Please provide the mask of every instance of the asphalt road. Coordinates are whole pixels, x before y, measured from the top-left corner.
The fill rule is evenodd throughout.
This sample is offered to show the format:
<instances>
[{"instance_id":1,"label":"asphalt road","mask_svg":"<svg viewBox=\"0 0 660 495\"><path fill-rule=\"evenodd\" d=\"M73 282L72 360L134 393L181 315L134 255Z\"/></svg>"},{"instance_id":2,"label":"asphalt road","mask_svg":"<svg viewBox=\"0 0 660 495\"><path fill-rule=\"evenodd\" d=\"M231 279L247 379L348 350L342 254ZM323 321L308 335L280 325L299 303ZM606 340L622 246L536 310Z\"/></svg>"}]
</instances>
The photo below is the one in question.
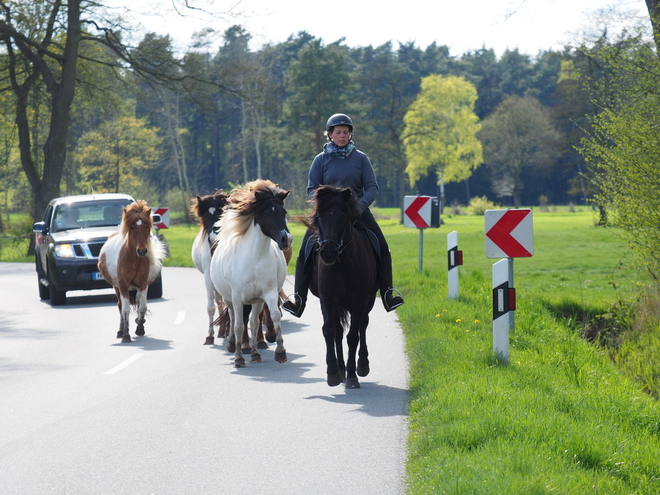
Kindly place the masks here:
<instances>
[{"instance_id":1,"label":"asphalt road","mask_svg":"<svg viewBox=\"0 0 660 495\"><path fill-rule=\"evenodd\" d=\"M289 494L403 494L407 431L407 366L402 335L394 313L387 314L378 300L372 313L368 334L371 374L360 380L363 388L351 390L326 385L325 352L318 301L313 295L301 320L284 313L283 330L288 363L274 362L274 345L262 353L264 362L236 370L221 338L212 346L204 346L207 324L203 278L194 268L164 268L164 298L149 302L145 336L123 345L116 337L120 319L112 291L69 292L67 306L53 307L38 298L36 273L33 264L0 263L0 494ZM284 289L292 292L290 279Z\"/></svg>"}]
</instances>

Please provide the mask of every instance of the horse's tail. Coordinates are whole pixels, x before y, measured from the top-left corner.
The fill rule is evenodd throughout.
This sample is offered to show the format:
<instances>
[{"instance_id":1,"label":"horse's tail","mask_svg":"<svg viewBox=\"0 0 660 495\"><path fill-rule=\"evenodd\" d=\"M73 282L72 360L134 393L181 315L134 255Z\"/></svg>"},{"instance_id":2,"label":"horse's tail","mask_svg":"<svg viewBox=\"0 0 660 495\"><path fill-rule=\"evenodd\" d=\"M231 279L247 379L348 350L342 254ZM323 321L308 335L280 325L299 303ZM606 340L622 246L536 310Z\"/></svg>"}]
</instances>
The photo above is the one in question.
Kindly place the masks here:
<instances>
[{"instance_id":1,"label":"horse's tail","mask_svg":"<svg viewBox=\"0 0 660 495\"><path fill-rule=\"evenodd\" d=\"M137 291L135 290L130 290L129 293L129 303L132 308L137 309Z\"/></svg>"},{"instance_id":2,"label":"horse's tail","mask_svg":"<svg viewBox=\"0 0 660 495\"><path fill-rule=\"evenodd\" d=\"M224 335L228 335L231 328L230 325L230 320L229 309L225 306L224 308L216 319L212 324L219 326L218 333Z\"/></svg>"}]
</instances>

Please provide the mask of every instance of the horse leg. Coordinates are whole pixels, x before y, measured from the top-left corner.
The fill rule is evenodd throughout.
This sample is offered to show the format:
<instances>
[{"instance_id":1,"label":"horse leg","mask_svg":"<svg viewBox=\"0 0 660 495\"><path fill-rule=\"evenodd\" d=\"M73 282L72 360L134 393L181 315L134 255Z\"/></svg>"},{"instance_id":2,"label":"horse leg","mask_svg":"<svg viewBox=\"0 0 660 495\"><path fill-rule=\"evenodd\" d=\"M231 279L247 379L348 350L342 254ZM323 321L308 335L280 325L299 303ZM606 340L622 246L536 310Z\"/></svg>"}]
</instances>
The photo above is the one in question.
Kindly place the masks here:
<instances>
[{"instance_id":1,"label":"horse leg","mask_svg":"<svg viewBox=\"0 0 660 495\"><path fill-rule=\"evenodd\" d=\"M285 348L283 344L283 338L281 326L281 313L277 303L277 293L266 295L267 299L264 309L267 306L270 313L270 317L272 320L276 335L275 342L276 340L275 360L280 363L285 363L288 359Z\"/></svg>"},{"instance_id":2,"label":"horse leg","mask_svg":"<svg viewBox=\"0 0 660 495\"><path fill-rule=\"evenodd\" d=\"M369 374L370 370L368 356L368 351L366 339L366 332L369 321L368 312L363 318L359 328L360 333L359 336L359 349L357 367L357 375L361 377L365 377Z\"/></svg>"},{"instance_id":3,"label":"horse leg","mask_svg":"<svg viewBox=\"0 0 660 495\"><path fill-rule=\"evenodd\" d=\"M358 315L352 314L351 317L351 322L350 329L347 335L348 352L347 369L346 388L360 388L360 384L356 374L356 354L359 342L360 334L359 330L361 324Z\"/></svg>"},{"instance_id":4,"label":"horse leg","mask_svg":"<svg viewBox=\"0 0 660 495\"><path fill-rule=\"evenodd\" d=\"M214 345L214 320L216 304L215 290L211 282L210 286L209 288L210 277L208 277L208 281L205 273L205 283L207 294L207 311L209 322L208 333L204 345Z\"/></svg>"},{"instance_id":5,"label":"horse leg","mask_svg":"<svg viewBox=\"0 0 660 495\"><path fill-rule=\"evenodd\" d=\"M263 326L264 324L268 324L268 321L270 321L270 325L273 325L272 320L270 316L269 310L267 305L264 305L263 309L259 314L259 322L257 334L257 349L268 349L268 345L265 338L264 339ZM274 337L272 341L276 341ZM274 328L273 331L274 334Z\"/></svg>"},{"instance_id":6,"label":"horse leg","mask_svg":"<svg viewBox=\"0 0 660 495\"><path fill-rule=\"evenodd\" d=\"M265 308L262 312L262 317L267 329L265 337L267 342L274 343L276 340L276 332L274 324L272 319L270 315L270 310Z\"/></svg>"},{"instance_id":7,"label":"horse leg","mask_svg":"<svg viewBox=\"0 0 660 495\"><path fill-rule=\"evenodd\" d=\"M252 305L243 305L243 320L244 328L243 335L241 343L241 347L243 354L250 354L251 350L250 340L248 330L248 325L252 309Z\"/></svg>"},{"instance_id":8,"label":"horse leg","mask_svg":"<svg viewBox=\"0 0 660 495\"><path fill-rule=\"evenodd\" d=\"M322 327L323 334L326 344L327 383L330 387L339 385L342 381L340 370L339 370L337 357L335 353L336 343L336 326L332 312L327 309L322 301L321 307L324 320Z\"/></svg>"},{"instance_id":9,"label":"horse leg","mask_svg":"<svg viewBox=\"0 0 660 495\"><path fill-rule=\"evenodd\" d=\"M136 295L137 307L137 313L138 315L136 319L137 326L136 331L136 335L141 337L145 335L144 324L146 320L145 316L147 309L147 291L146 289L143 291L138 291Z\"/></svg>"},{"instance_id":10,"label":"horse leg","mask_svg":"<svg viewBox=\"0 0 660 495\"><path fill-rule=\"evenodd\" d=\"M335 344L337 360L338 368L342 383L346 381L346 369L344 356L343 349L343 340L344 330L341 318L337 317L335 320Z\"/></svg>"},{"instance_id":11,"label":"horse leg","mask_svg":"<svg viewBox=\"0 0 660 495\"><path fill-rule=\"evenodd\" d=\"M123 328L123 322L122 301L121 294L117 288L115 288L115 291L117 299L117 304L120 316L120 324L119 329L117 332L117 338L122 338L124 333Z\"/></svg>"},{"instance_id":12,"label":"horse leg","mask_svg":"<svg viewBox=\"0 0 660 495\"><path fill-rule=\"evenodd\" d=\"M250 343L251 363L258 363L262 362L262 358L258 350L258 335L260 328L260 317L263 307L263 303L257 303L251 306L252 311L249 317L250 333ZM244 335L248 332L245 330Z\"/></svg>"},{"instance_id":13,"label":"horse leg","mask_svg":"<svg viewBox=\"0 0 660 495\"><path fill-rule=\"evenodd\" d=\"M227 314L229 315L229 321L228 325L230 330L229 333L226 347L228 352L235 353L236 349L236 335L233 328L233 323L235 318L233 311L233 305L225 302Z\"/></svg>"},{"instance_id":14,"label":"horse leg","mask_svg":"<svg viewBox=\"0 0 660 495\"><path fill-rule=\"evenodd\" d=\"M120 327L122 343L132 342L129 332L130 298L121 294L120 304L120 308L121 320Z\"/></svg>"},{"instance_id":15,"label":"horse leg","mask_svg":"<svg viewBox=\"0 0 660 495\"><path fill-rule=\"evenodd\" d=\"M234 367L239 368L245 367L245 360L243 356L240 344L244 331L244 327L242 315L243 310L242 303L235 306L232 304L228 304L232 317L233 337L235 361L234 362ZM228 348L229 350L229 343Z\"/></svg>"}]
</instances>

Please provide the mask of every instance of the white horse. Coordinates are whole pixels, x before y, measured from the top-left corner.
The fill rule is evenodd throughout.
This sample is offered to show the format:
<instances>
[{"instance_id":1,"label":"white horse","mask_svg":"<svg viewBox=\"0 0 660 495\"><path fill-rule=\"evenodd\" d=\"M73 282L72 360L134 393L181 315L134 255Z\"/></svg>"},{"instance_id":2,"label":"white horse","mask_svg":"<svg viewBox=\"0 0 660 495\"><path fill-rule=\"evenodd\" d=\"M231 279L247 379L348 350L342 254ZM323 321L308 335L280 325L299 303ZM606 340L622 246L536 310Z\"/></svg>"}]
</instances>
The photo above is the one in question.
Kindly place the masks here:
<instances>
[{"instance_id":1,"label":"white horse","mask_svg":"<svg viewBox=\"0 0 660 495\"><path fill-rule=\"evenodd\" d=\"M285 191L268 180L256 180L232 191L230 198L231 207L226 209L218 223L219 229L216 247L211 260L210 271L211 279L216 290L222 297L229 310L233 331L228 338L228 349L235 347L235 367L245 367L245 362L240 347L236 342L241 342L244 330L243 317L243 305L253 305L249 319L251 356L251 362L262 362L257 345L257 331L260 326L259 316L266 303L275 328L276 340L275 360L282 363L287 360L281 329L281 315L278 305L278 297L286 276L286 262L282 250L290 247L292 238L287 228L284 202L290 191Z\"/></svg>"},{"instance_id":2,"label":"white horse","mask_svg":"<svg viewBox=\"0 0 660 495\"><path fill-rule=\"evenodd\" d=\"M207 297L207 311L209 320L208 333L204 345L214 345L214 325L216 308L220 315L225 307L221 297L214 288L210 275L210 266L212 255L212 248L215 243L216 235L213 226L221 217L224 208L228 203L228 197L221 189L212 194L201 197L197 196L190 210L198 219L200 229L193 243L191 254L195 267L203 274ZM218 332L218 337L225 337L229 332L221 328Z\"/></svg>"}]
</instances>

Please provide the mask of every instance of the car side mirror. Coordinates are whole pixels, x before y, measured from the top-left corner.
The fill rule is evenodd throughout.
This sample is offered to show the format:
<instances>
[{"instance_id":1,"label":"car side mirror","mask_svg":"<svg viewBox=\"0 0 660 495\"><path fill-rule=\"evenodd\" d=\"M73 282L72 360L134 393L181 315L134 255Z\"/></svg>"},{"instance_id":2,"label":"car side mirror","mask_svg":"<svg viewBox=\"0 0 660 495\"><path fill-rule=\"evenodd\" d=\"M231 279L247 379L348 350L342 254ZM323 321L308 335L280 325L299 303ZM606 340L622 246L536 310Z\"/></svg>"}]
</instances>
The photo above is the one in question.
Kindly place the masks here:
<instances>
[{"instance_id":1,"label":"car side mirror","mask_svg":"<svg viewBox=\"0 0 660 495\"><path fill-rule=\"evenodd\" d=\"M45 223L44 221L40 221L33 224L33 233L45 234L47 232L47 228Z\"/></svg>"}]
</instances>

